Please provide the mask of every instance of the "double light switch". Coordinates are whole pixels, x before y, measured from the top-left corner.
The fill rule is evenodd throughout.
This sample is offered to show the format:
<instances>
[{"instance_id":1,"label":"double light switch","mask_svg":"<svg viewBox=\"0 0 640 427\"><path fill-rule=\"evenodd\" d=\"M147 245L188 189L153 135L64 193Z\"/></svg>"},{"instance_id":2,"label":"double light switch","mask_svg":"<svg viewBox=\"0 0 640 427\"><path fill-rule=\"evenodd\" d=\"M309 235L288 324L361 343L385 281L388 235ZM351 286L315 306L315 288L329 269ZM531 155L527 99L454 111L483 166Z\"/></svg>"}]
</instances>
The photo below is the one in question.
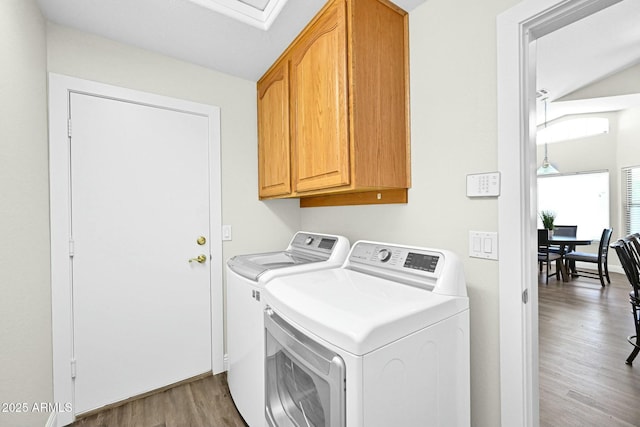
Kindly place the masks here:
<instances>
[{"instance_id":1,"label":"double light switch","mask_svg":"<svg viewBox=\"0 0 640 427\"><path fill-rule=\"evenodd\" d=\"M497 232L489 232L469 231L469 257L498 260L498 237Z\"/></svg>"}]
</instances>

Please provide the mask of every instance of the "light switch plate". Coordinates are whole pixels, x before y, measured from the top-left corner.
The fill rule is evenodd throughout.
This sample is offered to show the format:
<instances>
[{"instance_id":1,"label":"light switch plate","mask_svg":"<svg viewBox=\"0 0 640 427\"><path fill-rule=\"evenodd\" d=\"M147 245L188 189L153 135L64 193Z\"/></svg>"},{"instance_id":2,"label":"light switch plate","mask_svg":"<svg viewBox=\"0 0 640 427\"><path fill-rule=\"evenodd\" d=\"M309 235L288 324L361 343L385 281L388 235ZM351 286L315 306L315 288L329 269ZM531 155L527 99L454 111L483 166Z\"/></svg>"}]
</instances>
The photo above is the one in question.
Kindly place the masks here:
<instances>
[{"instance_id":1,"label":"light switch plate","mask_svg":"<svg viewBox=\"0 0 640 427\"><path fill-rule=\"evenodd\" d=\"M495 197L500 195L500 172L490 172L492 173L471 174L467 175L466 191L468 197Z\"/></svg>"},{"instance_id":2,"label":"light switch plate","mask_svg":"<svg viewBox=\"0 0 640 427\"><path fill-rule=\"evenodd\" d=\"M496 232L469 231L469 256L477 258L497 260L498 258L498 236Z\"/></svg>"},{"instance_id":3,"label":"light switch plate","mask_svg":"<svg viewBox=\"0 0 640 427\"><path fill-rule=\"evenodd\" d=\"M222 240L225 241L231 241L232 239L232 226L230 225L223 225L222 228Z\"/></svg>"}]
</instances>

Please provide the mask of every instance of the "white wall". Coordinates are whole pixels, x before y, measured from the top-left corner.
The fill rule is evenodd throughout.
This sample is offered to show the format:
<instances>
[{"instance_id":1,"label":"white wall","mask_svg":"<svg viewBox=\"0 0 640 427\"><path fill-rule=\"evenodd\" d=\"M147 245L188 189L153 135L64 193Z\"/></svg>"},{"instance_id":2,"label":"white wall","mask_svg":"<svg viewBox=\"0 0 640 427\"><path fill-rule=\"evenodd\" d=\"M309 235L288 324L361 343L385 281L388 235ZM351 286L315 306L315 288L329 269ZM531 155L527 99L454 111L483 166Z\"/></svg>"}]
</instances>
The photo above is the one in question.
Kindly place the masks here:
<instances>
[{"instance_id":1,"label":"white wall","mask_svg":"<svg viewBox=\"0 0 640 427\"><path fill-rule=\"evenodd\" d=\"M430 0L410 13L410 33L412 145L412 187L407 205L358 207L314 208L302 210L302 228L341 232L354 241L362 238L450 249L463 258L471 306L471 341L472 423L475 427L500 425L499 384L498 263L493 261L468 258L468 230L497 231L497 199L472 200L466 197L466 174L497 170L496 89L496 15L515 4L516 0L496 0L479 2L474 0Z\"/></svg>"},{"instance_id":2,"label":"white wall","mask_svg":"<svg viewBox=\"0 0 640 427\"><path fill-rule=\"evenodd\" d=\"M640 165L640 106L636 108L625 110L619 114L618 125L617 162L620 168Z\"/></svg>"},{"instance_id":3,"label":"white wall","mask_svg":"<svg viewBox=\"0 0 640 427\"><path fill-rule=\"evenodd\" d=\"M44 425L49 413L33 412L33 404L52 402L51 332L48 200L48 170L46 92L46 43L45 22L33 0L1 0L0 5L0 274L0 403L27 402L28 413L0 413L0 425L16 427Z\"/></svg>"}]
</instances>

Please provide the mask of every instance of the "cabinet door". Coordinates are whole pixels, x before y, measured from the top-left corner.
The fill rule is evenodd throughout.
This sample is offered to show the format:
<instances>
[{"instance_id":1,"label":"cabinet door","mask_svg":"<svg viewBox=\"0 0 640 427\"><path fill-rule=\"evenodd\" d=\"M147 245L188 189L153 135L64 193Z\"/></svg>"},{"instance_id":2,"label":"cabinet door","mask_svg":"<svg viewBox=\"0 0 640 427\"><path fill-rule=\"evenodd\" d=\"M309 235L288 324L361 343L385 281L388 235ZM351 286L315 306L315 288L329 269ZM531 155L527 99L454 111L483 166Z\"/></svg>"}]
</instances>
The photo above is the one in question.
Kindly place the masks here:
<instances>
[{"instance_id":1,"label":"cabinet door","mask_svg":"<svg viewBox=\"0 0 640 427\"><path fill-rule=\"evenodd\" d=\"M347 74L346 5L343 0L337 0L303 35L291 50L291 132L293 152L293 167L294 191L301 192L346 185L350 183Z\"/></svg>"},{"instance_id":2,"label":"cabinet door","mask_svg":"<svg viewBox=\"0 0 640 427\"><path fill-rule=\"evenodd\" d=\"M289 87L288 62L285 60L275 67L258 82L258 141L259 197L264 198L291 194L289 119Z\"/></svg>"}]
</instances>

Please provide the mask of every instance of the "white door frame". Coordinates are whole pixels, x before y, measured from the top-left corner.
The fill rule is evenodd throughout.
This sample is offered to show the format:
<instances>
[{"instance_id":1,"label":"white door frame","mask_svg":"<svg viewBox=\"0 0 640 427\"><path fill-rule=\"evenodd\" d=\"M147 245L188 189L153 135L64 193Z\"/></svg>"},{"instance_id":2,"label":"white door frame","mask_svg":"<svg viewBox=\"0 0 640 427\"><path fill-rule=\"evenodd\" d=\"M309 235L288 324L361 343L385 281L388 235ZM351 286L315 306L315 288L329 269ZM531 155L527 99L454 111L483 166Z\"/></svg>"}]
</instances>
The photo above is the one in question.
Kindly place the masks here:
<instances>
[{"instance_id":1,"label":"white door frame","mask_svg":"<svg viewBox=\"0 0 640 427\"><path fill-rule=\"evenodd\" d=\"M535 427L539 425L538 361L537 261L533 249L536 244L536 148L535 144L536 86L536 39L616 3L621 0L525 0L497 17L498 88L498 163L502 178L501 195L499 199L499 241L500 253L499 276L500 320L500 377L501 425L506 426L526 426ZM524 293L528 293L528 303L523 303Z\"/></svg>"},{"instance_id":2,"label":"white door frame","mask_svg":"<svg viewBox=\"0 0 640 427\"><path fill-rule=\"evenodd\" d=\"M73 348L71 266L69 242L71 221L70 176L70 150L68 133L69 107L69 97L71 92L86 93L113 99L119 99L146 105L152 105L208 117L209 124L210 238L211 264L212 363L213 373L224 371L223 338L223 314L221 214L220 135L220 111L219 107L166 97L51 73L49 77L49 166L50 182L52 313L53 369L54 401L59 403L62 407L73 402L72 360ZM56 414L56 425L66 425L74 421L73 411Z\"/></svg>"}]
</instances>

